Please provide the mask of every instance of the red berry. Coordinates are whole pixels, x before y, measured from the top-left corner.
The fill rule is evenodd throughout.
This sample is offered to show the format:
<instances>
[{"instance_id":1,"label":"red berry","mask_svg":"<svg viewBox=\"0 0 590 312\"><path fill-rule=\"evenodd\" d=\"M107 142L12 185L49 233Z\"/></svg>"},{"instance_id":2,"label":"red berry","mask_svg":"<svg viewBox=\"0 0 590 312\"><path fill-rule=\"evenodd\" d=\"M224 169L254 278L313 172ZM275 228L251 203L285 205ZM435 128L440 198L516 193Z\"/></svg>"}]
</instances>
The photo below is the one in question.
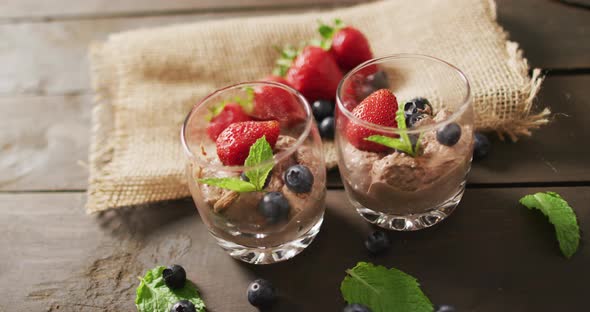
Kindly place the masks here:
<instances>
[{"instance_id":1,"label":"red berry","mask_svg":"<svg viewBox=\"0 0 590 312\"><path fill-rule=\"evenodd\" d=\"M210 138L215 141L221 132L233 123L253 120L243 109L239 104L233 103L229 103L224 106L222 111L216 116L212 118L207 128L207 133Z\"/></svg>"},{"instance_id":2,"label":"red berry","mask_svg":"<svg viewBox=\"0 0 590 312\"><path fill-rule=\"evenodd\" d=\"M328 52L319 47L311 46L307 46L297 57L287 72L286 81L305 96L310 103L319 99L334 99L338 85L342 77L342 73L339 68L332 55Z\"/></svg>"},{"instance_id":3,"label":"red berry","mask_svg":"<svg viewBox=\"0 0 590 312\"><path fill-rule=\"evenodd\" d=\"M340 67L345 72L350 70L364 62L373 58L369 43L366 37L358 30L352 27L344 27L334 34L330 51ZM369 75L375 73L377 69L376 65L372 65L362 70L363 74Z\"/></svg>"},{"instance_id":4,"label":"red berry","mask_svg":"<svg viewBox=\"0 0 590 312\"><path fill-rule=\"evenodd\" d=\"M397 127L397 123L395 119L398 108L398 104L396 99L392 92L386 89L382 89L374 92L366 98L357 106L353 109L352 114L359 119L378 125L390 127ZM345 134L349 142L359 149L374 152L383 152L388 150L388 147L364 140L371 135L387 135L387 133L366 128L351 120L346 126Z\"/></svg>"},{"instance_id":5,"label":"red berry","mask_svg":"<svg viewBox=\"0 0 590 312\"><path fill-rule=\"evenodd\" d=\"M263 120L278 120L286 126L291 127L305 119L305 112L295 96L286 90L273 86L259 86L254 88L254 103L252 115L258 119ZM288 85L287 81L284 78L276 76L269 76L264 80L282 83Z\"/></svg>"},{"instance_id":6,"label":"red berry","mask_svg":"<svg viewBox=\"0 0 590 312\"><path fill-rule=\"evenodd\" d=\"M216 139L217 154L223 164L227 166L242 166L249 154L250 147L260 138L265 136L268 143L274 148L280 132L280 125L278 121L273 120L271 121L247 121L230 124Z\"/></svg>"}]
</instances>

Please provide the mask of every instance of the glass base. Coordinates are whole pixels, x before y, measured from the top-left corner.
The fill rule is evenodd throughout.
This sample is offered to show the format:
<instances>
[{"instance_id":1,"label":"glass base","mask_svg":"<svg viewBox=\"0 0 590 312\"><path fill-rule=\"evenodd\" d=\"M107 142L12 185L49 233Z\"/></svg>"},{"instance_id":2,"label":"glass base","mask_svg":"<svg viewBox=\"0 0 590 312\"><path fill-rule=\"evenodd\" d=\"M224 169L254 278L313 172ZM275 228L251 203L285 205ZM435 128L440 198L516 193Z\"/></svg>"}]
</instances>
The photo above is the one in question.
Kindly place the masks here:
<instances>
[{"instance_id":1,"label":"glass base","mask_svg":"<svg viewBox=\"0 0 590 312\"><path fill-rule=\"evenodd\" d=\"M273 247L252 247L236 244L213 235L216 239L219 245L234 258L247 263L256 264L271 264L287 260L292 258L301 252L310 245L319 232L321 226L323 221L323 216L313 226L309 231L298 238L292 241Z\"/></svg>"},{"instance_id":2,"label":"glass base","mask_svg":"<svg viewBox=\"0 0 590 312\"><path fill-rule=\"evenodd\" d=\"M459 191L442 204L436 207L430 209L424 213L405 215L386 214L372 210L349 198L351 202L361 216L369 222L385 229L400 231L414 231L430 227L439 223L450 215L455 209L459 203L464 193L465 189L463 184Z\"/></svg>"}]
</instances>

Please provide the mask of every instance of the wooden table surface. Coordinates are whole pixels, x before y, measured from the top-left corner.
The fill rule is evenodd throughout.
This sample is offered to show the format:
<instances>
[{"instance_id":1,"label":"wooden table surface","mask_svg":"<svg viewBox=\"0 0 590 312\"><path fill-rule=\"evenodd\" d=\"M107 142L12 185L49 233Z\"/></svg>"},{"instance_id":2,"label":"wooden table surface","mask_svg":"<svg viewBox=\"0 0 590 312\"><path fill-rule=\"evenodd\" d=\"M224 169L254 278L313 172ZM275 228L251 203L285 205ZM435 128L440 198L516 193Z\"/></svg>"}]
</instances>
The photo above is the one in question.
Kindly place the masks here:
<instances>
[{"instance_id":1,"label":"wooden table surface","mask_svg":"<svg viewBox=\"0 0 590 312\"><path fill-rule=\"evenodd\" d=\"M119 0L55 1L4 0L0 14L0 189L0 311L133 311L137 276L157 264L182 263L203 294L211 312L254 311L245 298L247 284L256 277L268 278L278 286L282 299L273 311L340 311L344 304L338 289L346 270L362 260L396 267L418 278L431 301L455 305L461 311L588 311L587 287L590 276L590 251L586 243L590 230L590 127L590 10L547 0L498 0L498 20L520 44L533 67L544 68L548 74L536 105L551 107L555 114L549 125L517 143L495 142L491 156L474 165L465 197L452 217L431 229L412 233L392 233L393 247L386 255L371 259L361 243L372 228L360 219L347 202L337 175L332 173L324 228L310 248L291 261L269 266L252 266L232 260L211 240L190 199L88 216L83 209L87 179L86 159L88 147L91 103L86 54L88 43L121 30L199 20L305 11L348 5L359 0L214 1L210 0ZM550 189L563 195L576 210L582 231L582 245L572 260L566 260L559 251L552 227L540 213L521 208L517 199L526 194Z\"/></svg>"}]
</instances>

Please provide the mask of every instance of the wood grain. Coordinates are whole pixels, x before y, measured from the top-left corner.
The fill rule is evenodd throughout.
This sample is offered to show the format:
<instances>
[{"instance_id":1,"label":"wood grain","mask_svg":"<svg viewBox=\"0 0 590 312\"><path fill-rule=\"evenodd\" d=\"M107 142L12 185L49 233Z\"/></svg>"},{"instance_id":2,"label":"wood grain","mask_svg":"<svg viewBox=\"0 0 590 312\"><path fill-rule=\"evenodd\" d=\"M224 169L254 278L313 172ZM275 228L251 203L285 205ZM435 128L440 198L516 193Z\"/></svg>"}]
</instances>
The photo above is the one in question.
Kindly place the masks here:
<instances>
[{"instance_id":1,"label":"wood grain","mask_svg":"<svg viewBox=\"0 0 590 312\"><path fill-rule=\"evenodd\" d=\"M14 306L30 311L132 311L137 276L156 264L180 263L187 269L189 277L199 286L211 311L255 311L246 301L245 290L249 281L257 277L269 278L278 288L282 298L274 311L340 311L343 304L338 288L347 268L352 267L358 261L368 261L398 268L418 278L424 290L434 303L454 304L460 311L581 311L586 305L586 284L590 276L587 264L590 259L590 250L583 244L572 260L567 260L560 254L552 227L540 213L519 206L518 199L525 194L545 189L468 189L462 203L449 219L434 228L414 233L390 233L394 247L385 255L375 258L367 255L362 241L372 228L361 219L347 202L342 191L329 191L325 223L319 236L309 249L289 262L268 266L253 266L234 261L217 246L200 220L190 200L134 208L97 216L83 215L84 195L71 193L0 195L0 226L5 230L0 245L4 256L0 258L0 307L10 312ZM590 229L590 210L584 208L590 197L590 187L552 188L565 197L576 210L584 241Z\"/></svg>"}]
</instances>

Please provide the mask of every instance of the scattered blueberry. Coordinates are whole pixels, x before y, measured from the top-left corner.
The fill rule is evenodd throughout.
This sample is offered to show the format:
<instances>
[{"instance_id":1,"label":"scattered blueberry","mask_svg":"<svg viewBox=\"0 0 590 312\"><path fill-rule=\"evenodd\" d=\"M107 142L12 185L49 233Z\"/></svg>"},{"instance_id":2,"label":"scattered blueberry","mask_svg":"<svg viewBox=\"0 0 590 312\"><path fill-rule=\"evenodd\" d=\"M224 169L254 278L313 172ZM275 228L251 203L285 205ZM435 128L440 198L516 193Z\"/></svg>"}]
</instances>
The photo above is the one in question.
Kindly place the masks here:
<instances>
[{"instance_id":1,"label":"scattered blueberry","mask_svg":"<svg viewBox=\"0 0 590 312\"><path fill-rule=\"evenodd\" d=\"M355 304L350 304L346 306L343 310L343 312L371 312L371 310L367 307L361 304L353 303Z\"/></svg>"},{"instance_id":2,"label":"scattered blueberry","mask_svg":"<svg viewBox=\"0 0 590 312\"><path fill-rule=\"evenodd\" d=\"M374 88L376 90L389 88L389 81L386 72L382 71L379 71L369 77L370 82L371 84Z\"/></svg>"},{"instance_id":3,"label":"scattered blueberry","mask_svg":"<svg viewBox=\"0 0 590 312\"><path fill-rule=\"evenodd\" d=\"M442 129L437 132L436 137L439 143L448 146L452 146L456 144L459 140L461 136L461 127L456 123L451 123L447 125Z\"/></svg>"},{"instance_id":4,"label":"scattered blueberry","mask_svg":"<svg viewBox=\"0 0 590 312\"><path fill-rule=\"evenodd\" d=\"M320 122L318 127L320 135L323 138L332 139L334 138L334 134L335 122L334 117L326 117Z\"/></svg>"},{"instance_id":5,"label":"scattered blueberry","mask_svg":"<svg viewBox=\"0 0 590 312\"><path fill-rule=\"evenodd\" d=\"M404 108L406 119L407 119L414 114L419 113L425 113L431 115L433 114L433 110L431 105L427 99L419 97L420 98L415 98L405 103Z\"/></svg>"},{"instance_id":6,"label":"scattered blueberry","mask_svg":"<svg viewBox=\"0 0 590 312\"><path fill-rule=\"evenodd\" d=\"M367 238L365 242L365 247L373 254L378 254L384 251L389 248L391 244L389 239L386 233L382 231L375 231L370 234Z\"/></svg>"},{"instance_id":7,"label":"scattered blueberry","mask_svg":"<svg viewBox=\"0 0 590 312\"><path fill-rule=\"evenodd\" d=\"M456 312L456 310L453 306L447 305L440 305L435 308L435 312Z\"/></svg>"},{"instance_id":8,"label":"scattered blueberry","mask_svg":"<svg viewBox=\"0 0 590 312\"><path fill-rule=\"evenodd\" d=\"M289 202L282 193L278 192L270 192L265 194L259 203L259 210L262 215L266 217L269 222L274 223L287 219L290 208Z\"/></svg>"},{"instance_id":9,"label":"scattered blueberry","mask_svg":"<svg viewBox=\"0 0 590 312\"><path fill-rule=\"evenodd\" d=\"M270 306L276 299L275 289L269 281L262 279L257 279L250 284L248 288L247 294L248 300L253 306L261 308Z\"/></svg>"},{"instance_id":10,"label":"scattered blueberry","mask_svg":"<svg viewBox=\"0 0 590 312\"><path fill-rule=\"evenodd\" d=\"M171 307L170 312L196 312L196 309L193 303L187 300L180 300Z\"/></svg>"},{"instance_id":11,"label":"scattered blueberry","mask_svg":"<svg viewBox=\"0 0 590 312\"><path fill-rule=\"evenodd\" d=\"M476 160L482 159L486 157L489 153L491 149L491 144L488 138L484 134L477 132L474 135L474 147L473 158Z\"/></svg>"},{"instance_id":12,"label":"scattered blueberry","mask_svg":"<svg viewBox=\"0 0 590 312\"><path fill-rule=\"evenodd\" d=\"M301 165L293 165L285 171L283 179L288 188L295 193L306 193L311 191L314 181L314 177L309 168L305 166Z\"/></svg>"},{"instance_id":13,"label":"scattered blueberry","mask_svg":"<svg viewBox=\"0 0 590 312\"><path fill-rule=\"evenodd\" d=\"M313 114L317 122L321 121L325 118L331 116L333 116L334 112L334 102L327 100L323 100L322 99L314 101L311 106Z\"/></svg>"},{"instance_id":14,"label":"scattered blueberry","mask_svg":"<svg viewBox=\"0 0 590 312\"><path fill-rule=\"evenodd\" d=\"M178 289L184 287L186 280L186 272L182 266L178 265L172 265L163 270L162 274L166 285L171 289Z\"/></svg>"},{"instance_id":15,"label":"scattered blueberry","mask_svg":"<svg viewBox=\"0 0 590 312\"><path fill-rule=\"evenodd\" d=\"M268 185L271 179L272 175L272 170L267 176L267 177L263 186L263 188L266 188ZM240 177L243 181L250 182L250 179L246 176L245 172L242 172L240 176Z\"/></svg>"},{"instance_id":16,"label":"scattered blueberry","mask_svg":"<svg viewBox=\"0 0 590 312\"><path fill-rule=\"evenodd\" d=\"M410 116L410 117L406 119L406 125L408 128L412 127L419 121L425 118L426 116L425 114L421 113L415 113Z\"/></svg>"}]
</instances>

